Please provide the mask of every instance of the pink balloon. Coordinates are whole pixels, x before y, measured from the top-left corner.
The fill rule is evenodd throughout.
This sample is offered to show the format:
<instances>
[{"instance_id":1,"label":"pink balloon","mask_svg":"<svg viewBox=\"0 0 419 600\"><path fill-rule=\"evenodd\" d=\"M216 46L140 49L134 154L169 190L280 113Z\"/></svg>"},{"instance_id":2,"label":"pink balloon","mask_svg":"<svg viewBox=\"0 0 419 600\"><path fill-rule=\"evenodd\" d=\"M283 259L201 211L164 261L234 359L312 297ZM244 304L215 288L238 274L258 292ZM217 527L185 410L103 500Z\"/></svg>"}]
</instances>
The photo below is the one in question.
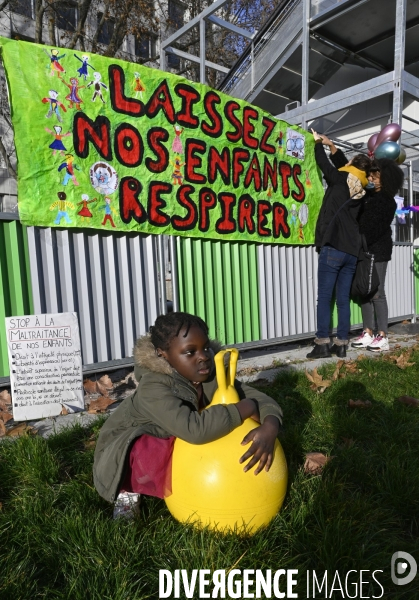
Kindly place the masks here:
<instances>
[{"instance_id":1,"label":"pink balloon","mask_svg":"<svg viewBox=\"0 0 419 600\"><path fill-rule=\"evenodd\" d=\"M376 142L380 132L377 132L370 137L367 143L368 149L371 151L369 152L373 152L375 147L376 147Z\"/></svg>"},{"instance_id":2,"label":"pink balloon","mask_svg":"<svg viewBox=\"0 0 419 600\"><path fill-rule=\"evenodd\" d=\"M376 141L375 148L381 144L382 142L389 141L397 142L401 134L401 128L399 124L395 123L390 123L382 129L378 136Z\"/></svg>"}]
</instances>

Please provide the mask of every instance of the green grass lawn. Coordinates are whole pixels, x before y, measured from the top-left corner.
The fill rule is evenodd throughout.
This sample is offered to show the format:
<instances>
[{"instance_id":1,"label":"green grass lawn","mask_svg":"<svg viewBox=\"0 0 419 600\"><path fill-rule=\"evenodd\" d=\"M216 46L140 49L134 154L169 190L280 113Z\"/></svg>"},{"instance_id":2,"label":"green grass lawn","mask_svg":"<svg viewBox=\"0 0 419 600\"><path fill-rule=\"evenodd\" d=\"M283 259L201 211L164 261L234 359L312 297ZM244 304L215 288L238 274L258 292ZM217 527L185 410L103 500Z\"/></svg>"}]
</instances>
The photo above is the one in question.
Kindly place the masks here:
<instances>
[{"instance_id":1,"label":"green grass lawn","mask_svg":"<svg viewBox=\"0 0 419 600\"><path fill-rule=\"evenodd\" d=\"M46 440L35 436L3 441L0 446L0 599L132 600L158 597L158 570L193 569L298 569L296 592L299 598L313 597L306 589L306 572L315 570L319 581L328 570L328 593L316 593L316 598L379 597L412 600L419 598L419 574L411 584L396 586L390 579L390 560L395 551L410 552L419 563L419 408L402 404L395 399L402 395L419 397L419 352L416 348L410 361L415 364L403 370L388 360L360 359L356 371L336 380L321 395L310 389L310 383L303 372L284 372L264 391L276 398L284 410L284 428L281 438L289 466L289 487L283 508L267 529L250 538L193 530L174 521L162 500L146 497L142 504L140 517L130 522L112 521L112 507L99 497L92 484L93 441L101 427L99 422L87 429L76 427ZM314 451L333 456L320 476L306 475L303 470L305 453ZM343 584L349 570L356 570L350 577L348 591L329 591L336 570ZM368 400L373 404L365 409L347 407L350 399ZM319 370L329 380L334 372L334 364ZM370 573L375 570L382 570L376 576L384 591L374 581ZM354 585L364 570L362 591Z\"/></svg>"}]
</instances>

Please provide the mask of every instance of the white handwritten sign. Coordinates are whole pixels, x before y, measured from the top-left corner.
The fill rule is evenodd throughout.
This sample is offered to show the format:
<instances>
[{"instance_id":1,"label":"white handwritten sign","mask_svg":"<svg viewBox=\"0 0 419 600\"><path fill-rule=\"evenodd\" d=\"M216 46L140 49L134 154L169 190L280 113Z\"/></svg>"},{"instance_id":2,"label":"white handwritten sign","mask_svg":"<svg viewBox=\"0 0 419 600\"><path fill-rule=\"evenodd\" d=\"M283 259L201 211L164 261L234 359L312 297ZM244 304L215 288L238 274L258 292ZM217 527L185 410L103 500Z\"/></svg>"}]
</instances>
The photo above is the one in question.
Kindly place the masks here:
<instances>
[{"instance_id":1,"label":"white handwritten sign","mask_svg":"<svg viewBox=\"0 0 419 600\"><path fill-rule=\"evenodd\" d=\"M84 408L84 398L82 378L82 363L78 322L76 313L59 313L6 318L6 327L14 419L18 421L36 419L60 414L64 406L71 413Z\"/></svg>"}]
</instances>

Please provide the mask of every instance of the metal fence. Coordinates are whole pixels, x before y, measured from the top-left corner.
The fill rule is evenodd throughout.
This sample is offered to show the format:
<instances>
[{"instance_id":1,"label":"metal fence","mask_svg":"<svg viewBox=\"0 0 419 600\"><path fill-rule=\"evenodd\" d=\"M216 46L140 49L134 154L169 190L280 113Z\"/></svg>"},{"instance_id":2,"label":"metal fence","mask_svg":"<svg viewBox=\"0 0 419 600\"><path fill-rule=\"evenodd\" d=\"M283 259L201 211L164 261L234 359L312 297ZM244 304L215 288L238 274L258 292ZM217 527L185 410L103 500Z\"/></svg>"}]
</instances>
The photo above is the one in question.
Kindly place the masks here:
<instances>
[{"instance_id":1,"label":"metal fence","mask_svg":"<svg viewBox=\"0 0 419 600\"><path fill-rule=\"evenodd\" d=\"M317 268L318 255L314 247L290 247L260 246L258 252L260 303L261 339L268 340L300 337L314 335L316 328ZM413 317L415 313L413 306L412 249L411 244L396 244L393 249L393 257L388 266L386 281L386 292L389 309L389 319L394 320ZM362 326L362 317L359 305L352 301L351 310L351 326ZM336 306L331 316L331 326L336 328L337 320Z\"/></svg>"},{"instance_id":2,"label":"metal fence","mask_svg":"<svg viewBox=\"0 0 419 600\"><path fill-rule=\"evenodd\" d=\"M136 234L121 234L90 230L65 230L22 226L19 221L2 219L0 226L0 378L8 375L7 349L4 322L4 316L75 311L79 318L84 369L98 370L124 363L132 363L132 350L136 338L146 332L162 309L160 270L164 284L165 268L160 269L158 241L156 236ZM316 328L317 254L314 247L266 245L181 238L176 238L174 260L176 268L179 309L200 315L209 325L211 334L225 344L249 347L313 336ZM414 255L410 243L394 245L392 260L389 264L386 285L390 321L414 317L419 311L419 249ZM352 303L352 326L360 326L362 322L360 307ZM331 326L336 326L336 310L331 316Z\"/></svg>"},{"instance_id":3,"label":"metal fence","mask_svg":"<svg viewBox=\"0 0 419 600\"><path fill-rule=\"evenodd\" d=\"M77 231L34 227L27 227L34 313L78 312L82 349L83 365L131 357L135 339L146 332L160 312L158 289L159 274L155 236L136 234L119 234L90 230Z\"/></svg>"},{"instance_id":4,"label":"metal fence","mask_svg":"<svg viewBox=\"0 0 419 600\"><path fill-rule=\"evenodd\" d=\"M12 216L8 218L6 214L0 215L0 377L9 373L5 320L7 316L29 314L33 313L33 306L31 290L31 282L29 272L29 259L26 228Z\"/></svg>"}]
</instances>

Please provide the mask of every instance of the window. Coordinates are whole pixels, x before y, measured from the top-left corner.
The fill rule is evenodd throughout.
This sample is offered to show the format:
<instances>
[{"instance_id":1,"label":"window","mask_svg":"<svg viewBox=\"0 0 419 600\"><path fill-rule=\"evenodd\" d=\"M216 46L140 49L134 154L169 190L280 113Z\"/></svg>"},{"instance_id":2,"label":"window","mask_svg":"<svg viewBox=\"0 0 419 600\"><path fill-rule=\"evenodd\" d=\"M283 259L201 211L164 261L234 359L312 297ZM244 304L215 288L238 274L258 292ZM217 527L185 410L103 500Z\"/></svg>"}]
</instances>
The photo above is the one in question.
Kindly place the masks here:
<instances>
[{"instance_id":1,"label":"window","mask_svg":"<svg viewBox=\"0 0 419 600\"><path fill-rule=\"evenodd\" d=\"M170 25L176 29L180 29L184 24L184 18L185 8L180 3L173 0L169 0L169 5L168 3Z\"/></svg>"},{"instance_id":2,"label":"window","mask_svg":"<svg viewBox=\"0 0 419 600\"><path fill-rule=\"evenodd\" d=\"M115 20L111 17L107 17L104 22L99 33L98 37L98 41L100 44L107 45L110 43L113 33L115 25ZM98 27L103 16L103 13L98 13L97 21Z\"/></svg>"},{"instance_id":3,"label":"window","mask_svg":"<svg viewBox=\"0 0 419 600\"><path fill-rule=\"evenodd\" d=\"M168 53L167 56L167 65L171 68L178 69L180 66L180 58L174 54Z\"/></svg>"},{"instance_id":4,"label":"window","mask_svg":"<svg viewBox=\"0 0 419 600\"><path fill-rule=\"evenodd\" d=\"M140 41L135 37L135 55L141 58L145 59L149 59L156 55L155 46L155 41L154 37L147 35L142 35Z\"/></svg>"},{"instance_id":5,"label":"window","mask_svg":"<svg viewBox=\"0 0 419 600\"><path fill-rule=\"evenodd\" d=\"M12 0L10 3L10 7L11 11L29 18L32 18L32 0Z\"/></svg>"},{"instance_id":6,"label":"window","mask_svg":"<svg viewBox=\"0 0 419 600\"><path fill-rule=\"evenodd\" d=\"M56 8L56 24L57 28L67 31L75 31L76 26L77 22L77 6L72 3L67 3L69 4L64 4Z\"/></svg>"}]
</instances>

